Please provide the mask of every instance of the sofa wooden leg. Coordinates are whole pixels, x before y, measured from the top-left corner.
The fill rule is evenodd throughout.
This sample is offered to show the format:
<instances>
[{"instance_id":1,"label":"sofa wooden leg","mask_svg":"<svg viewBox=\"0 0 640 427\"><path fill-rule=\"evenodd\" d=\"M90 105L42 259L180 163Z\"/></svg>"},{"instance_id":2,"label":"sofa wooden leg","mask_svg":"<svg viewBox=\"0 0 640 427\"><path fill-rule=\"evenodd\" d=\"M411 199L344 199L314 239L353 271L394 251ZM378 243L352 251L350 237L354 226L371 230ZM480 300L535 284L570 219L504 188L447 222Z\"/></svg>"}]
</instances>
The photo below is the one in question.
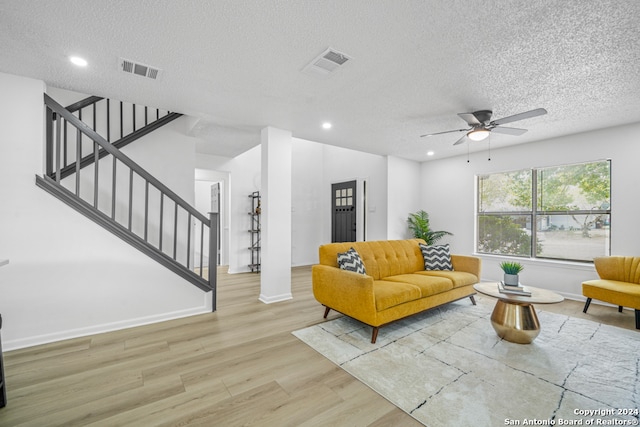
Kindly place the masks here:
<instances>
[{"instance_id":1,"label":"sofa wooden leg","mask_svg":"<svg viewBox=\"0 0 640 427\"><path fill-rule=\"evenodd\" d=\"M636 329L640 329L640 309L635 309L635 317Z\"/></svg>"},{"instance_id":2,"label":"sofa wooden leg","mask_svg":"<svg viewBox=\"0 0 640 427\"><path fill-rule=\"evenodd\" d=\"M324 318L326 319L331 309L329 307L325 307Z\"/></svg>"},{"instance_id":3,"label":"sofa wooden leg","mask_svg":"<svg viewBox=\"0 0 640 427\"><path fill-rule=\"evenodd\" d=\"M475 299L473 295L472 295L469 297L471 301L474 306L476 305L476 303Z\"/></svg>"},{"instance_id":4,"label":"sofa wooden leg","mask_svg":"<svg viewBox=\"0 0 640 427\"><path fill-rule=\"evenodd\" d=\"M372 337L371 342L373 345L376 342L379 329L378 327L373 327L372 333Z\"/></svg>"},{"instance_id":5,"label":"sofa wooden leg","mask_svg":"<svg viewBox=\"0 0 640 427\"><path fill-rule=\"evenodd\" d=\"M621 313L622 313L623 309L623 306L618 306L618 312Z\"/></svg>"},{"instance_id":6,"label":"sofa wooden leg","mask_svg":"<svg viewBox=\"0 0 640 427\"><path fill-rule=\"evenodd\" d=\"M583 311L583 313L587 313L588 308L592 300L592 298L587 298Z\"/></svg>"}]
</instances>

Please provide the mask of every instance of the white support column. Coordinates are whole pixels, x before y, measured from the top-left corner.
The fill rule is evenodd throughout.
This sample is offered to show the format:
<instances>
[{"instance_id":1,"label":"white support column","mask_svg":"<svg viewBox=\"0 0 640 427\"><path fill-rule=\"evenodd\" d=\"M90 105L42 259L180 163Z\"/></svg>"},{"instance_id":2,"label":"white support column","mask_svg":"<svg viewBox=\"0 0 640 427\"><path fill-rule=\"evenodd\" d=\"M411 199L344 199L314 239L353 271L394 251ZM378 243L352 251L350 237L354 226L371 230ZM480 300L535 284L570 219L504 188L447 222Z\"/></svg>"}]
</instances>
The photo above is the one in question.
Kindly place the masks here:
<instances>
[{"instance_id":1,"label":"white support column","mask_svg":"<svg viewBox=\"0 0 640 427\"><path fill-rule=\"evenodd\" d=\"M261 130L261 143L262 149L261 156L261 205L262 209L261 228L261 291L259 300L265 303L271 303L291 299L291 213L292 135L289 131L268 127Z\"/></svg>"}]
</instances>

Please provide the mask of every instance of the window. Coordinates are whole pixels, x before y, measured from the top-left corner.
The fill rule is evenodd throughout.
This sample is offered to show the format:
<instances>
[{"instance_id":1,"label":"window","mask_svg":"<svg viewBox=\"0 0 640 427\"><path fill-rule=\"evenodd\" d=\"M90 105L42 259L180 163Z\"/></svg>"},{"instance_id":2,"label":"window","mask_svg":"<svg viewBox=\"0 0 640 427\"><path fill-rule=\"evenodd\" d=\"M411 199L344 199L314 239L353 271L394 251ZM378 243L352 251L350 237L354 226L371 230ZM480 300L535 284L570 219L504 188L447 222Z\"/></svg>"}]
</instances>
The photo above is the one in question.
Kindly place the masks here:
<instances>
[{"instance_id":1,"label":"window","mask_svg":"<svg viewBox=\"0 0 640 427\"><path fill-rule=\"evenodd\" d=\"M478 201L477 214L477 252L491 254L580 261L592 261L594 257L610 255L610 160L594 162L514 171L477 176Z\"/></svg>"}]
</instances>

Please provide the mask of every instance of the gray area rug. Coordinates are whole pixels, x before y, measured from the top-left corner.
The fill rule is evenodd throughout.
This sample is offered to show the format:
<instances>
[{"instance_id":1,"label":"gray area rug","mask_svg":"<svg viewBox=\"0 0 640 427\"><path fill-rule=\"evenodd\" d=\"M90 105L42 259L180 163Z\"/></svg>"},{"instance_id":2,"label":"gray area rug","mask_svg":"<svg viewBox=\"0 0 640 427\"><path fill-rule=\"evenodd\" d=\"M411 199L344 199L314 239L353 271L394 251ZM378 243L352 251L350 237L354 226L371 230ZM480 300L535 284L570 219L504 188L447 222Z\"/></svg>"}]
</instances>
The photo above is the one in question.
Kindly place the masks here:
<instances>
[{"instance_id":1,"label":"gray area rug","mask_svg":"<svg viewBox=\"0 0 640 427\"><path fill-rule=\"evenodd\" d=\"M529 345L515 344L499 339L489 322L495 300L478 298L478 306L473 306L468 299L426 312L381 328L376 345L370 343L371 328L346 316L294 332L295 336L425 425L433 426L569 425L571 421L579 425L637 425L640 421L640 332L612 327L594 322L551 313L538 310L542 333Z\"/></svg>"}]
</instances>

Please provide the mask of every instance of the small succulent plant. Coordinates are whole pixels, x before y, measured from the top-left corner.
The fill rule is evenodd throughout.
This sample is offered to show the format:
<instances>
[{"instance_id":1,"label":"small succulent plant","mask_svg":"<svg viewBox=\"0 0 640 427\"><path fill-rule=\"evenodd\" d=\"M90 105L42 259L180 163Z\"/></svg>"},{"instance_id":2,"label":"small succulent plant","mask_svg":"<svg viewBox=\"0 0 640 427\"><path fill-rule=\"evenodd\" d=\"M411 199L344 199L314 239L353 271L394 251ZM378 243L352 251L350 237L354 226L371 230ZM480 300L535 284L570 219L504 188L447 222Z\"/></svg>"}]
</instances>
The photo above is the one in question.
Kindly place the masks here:
<instances>
[{"instance_id":1,"label":"small succulent plant","mask_svg":"<svg viewBox=\"0 0 640 427\"><path fill-rule=\"evenodd\" d=\"M505 261L500 264L501 269L503 270L505 274L509 274L516 275L524 269L523 265L518 262L512 261Z\"/></svg>"}]
</instances>

